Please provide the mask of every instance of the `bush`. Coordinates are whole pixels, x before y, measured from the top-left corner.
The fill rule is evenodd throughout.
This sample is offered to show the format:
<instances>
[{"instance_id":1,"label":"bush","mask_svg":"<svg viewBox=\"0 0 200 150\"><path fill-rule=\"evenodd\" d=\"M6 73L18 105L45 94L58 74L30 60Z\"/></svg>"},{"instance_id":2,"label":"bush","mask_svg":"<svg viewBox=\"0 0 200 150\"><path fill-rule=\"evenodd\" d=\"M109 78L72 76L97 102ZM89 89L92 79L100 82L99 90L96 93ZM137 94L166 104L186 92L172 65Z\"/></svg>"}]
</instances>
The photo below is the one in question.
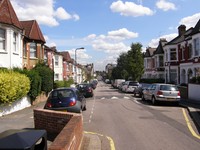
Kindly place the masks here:
<instances>
[{"instance_id":1,"label":"bush","mask_svg":"<svg viewBox=\"0 0 200 150\"><path fill-rule=\"evenodd\" d=\"M41 64L37 64L35 68L33 70L37 71L39 74L41 78L41 90L45 92L47 95L53 88L53 77L54 73L53 72L49 67L42 63L43 64L39 63Z\"/></svg>"},{"instance_id":2,"label":"bush","mask_svg":"<svg viewBox=\"0 0 200 150\"><path fill-rule=\"evenodd\" d=\"M15 101L16 100L20 99L25 96L26 96L30 89L30 82L29 78L24 75L17 72L16 72L9 70L0 70L0 103L11 103Z\"/></svg>"},{"instance_id":3,"label":"bush","mask_svg":"<svg viewBox=\"0 0 200 150\"><path fill-rule=\"evenodd\" d=\"M62 87L70 87L70 85L74 83L73 79L69 79L68 81L55 81L54 84L54 89Z\"/></svg>"},{"instance_id":4,"label":"bush","mask_svg":"<svg viewBox=\"0 0 200 150\"><path fill-rule=\"evenodd\" d=\"M29 78L30 82L30 89L28 93L28 94L30 97L32 101L36 99L37 96L41 94L41 77L40 77L38 72L34 70L28 70L24 69L24 70L18 68L14 68L13 70L18 72L22 74L24 74Z\"/></svg>"}]
</instances>

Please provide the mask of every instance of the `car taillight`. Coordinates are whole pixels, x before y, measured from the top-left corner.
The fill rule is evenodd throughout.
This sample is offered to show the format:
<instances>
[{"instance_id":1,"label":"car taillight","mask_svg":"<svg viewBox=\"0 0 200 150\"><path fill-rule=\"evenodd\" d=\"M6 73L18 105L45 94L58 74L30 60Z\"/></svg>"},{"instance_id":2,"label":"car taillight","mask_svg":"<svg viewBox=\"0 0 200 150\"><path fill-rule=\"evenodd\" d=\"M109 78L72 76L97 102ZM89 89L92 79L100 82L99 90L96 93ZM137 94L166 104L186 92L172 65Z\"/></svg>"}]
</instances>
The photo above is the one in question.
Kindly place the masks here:
<instances>
[{"instance_id":1,"label":"car taillight","mask_svg":"<svg viewBox=\"0 0 200 150\"><path fill-rule=\"evenodd\" d=\"M180 96L180 91L178 91L178 96Z\"/></svg>"},{"instance_id":2,"label":"car taillight","mask_svg":"<svg viewBox=\"0 0 200 150\"><path fill-rule=\"evenodd\" d=\"M157 91L157 95L163 95L163 92L161 91Z\"/></svg>"},{"instance_id":3,"label":"car taillight","mask_svg":"<svg viewBox=\"0 0 200 150\"><path fill-rule=\"evenodd\" d=\"M76 100L74 99L73 98L69 105L72 106L74 106L76 104Z\"/></svg>"},{"instance_id":4,"label":"car taillight","mask_svg":"<svg viewBox=\"0 0 200 150\"><path fill-rule=\"evenodd\" d=\"M45 105L49 108L53 107L51 106L53 105L49 102Z\"/></svg>"}]
</instances>

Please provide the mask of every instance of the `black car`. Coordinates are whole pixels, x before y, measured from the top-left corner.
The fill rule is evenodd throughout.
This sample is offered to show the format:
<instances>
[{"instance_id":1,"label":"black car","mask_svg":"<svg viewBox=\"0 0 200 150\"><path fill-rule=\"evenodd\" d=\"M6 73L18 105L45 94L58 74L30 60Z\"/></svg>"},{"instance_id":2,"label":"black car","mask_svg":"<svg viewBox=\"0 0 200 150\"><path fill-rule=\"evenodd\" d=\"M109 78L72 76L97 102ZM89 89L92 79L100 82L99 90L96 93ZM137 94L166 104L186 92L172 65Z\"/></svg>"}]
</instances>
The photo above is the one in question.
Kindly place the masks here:
<instances>
[{"instance_id":1,"label":"black car","mask_svg":"<svg viewBox=\"0 0 200 150\"><path fill-rule=\"evenodd\" d=\"M77 85L76 84L76 88L82 93L84 93L82 94L86 97L93 97L94 93L93 95L93 88L91 84L89 83L81 83Z\"/></svg>"},{"instance_id":2,"label":"black car","mask_svg":"<svg viewBox=\"0 0 200 150\"><path fill-rule=\"evenodd\" d=\"M75 88L59 88L52 90L48 97L48 98L44 107L44 109L48 109L52 110L63 111L73 112L80 113L83 111L81 110L86 110L86 102L85 98L81 92L79 92L79 90Z\"/></svg>"},{"instance_id":3,"label":"black car","mask_svg":"<svg viewBox=\"0 0 200 150\"><path fill-rule=\"evenodd\" d=\"M142 97L142 91L150 85L151 84L144 83L140 83L138 87L135 88L134 92L133 92L135 97L138 96L138 97Z\"/></svg>"}]
</instances>

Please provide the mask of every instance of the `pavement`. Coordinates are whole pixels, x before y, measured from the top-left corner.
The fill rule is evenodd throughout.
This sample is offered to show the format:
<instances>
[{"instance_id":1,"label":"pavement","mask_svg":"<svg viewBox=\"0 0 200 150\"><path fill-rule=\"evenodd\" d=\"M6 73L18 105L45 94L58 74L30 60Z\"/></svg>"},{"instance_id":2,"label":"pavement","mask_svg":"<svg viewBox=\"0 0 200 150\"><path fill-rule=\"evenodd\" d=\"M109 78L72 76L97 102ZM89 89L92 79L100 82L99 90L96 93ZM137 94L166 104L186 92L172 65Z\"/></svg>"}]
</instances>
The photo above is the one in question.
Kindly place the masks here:
<instances>
[{"instance_id":1,"label":"pavement","mask_svg":"<svg viewBox=\"0 0 200 150\"><path fill-rule=\"evenodd\" d=\"M101 134L89 132L84 131L84 134L82 142L80 149L81 150L101 150L102 148L105 150L113 150L115 149L111 139L109 137L101 135ZM200 134L200 101L197 101L185 99L181 99L180 104L180 106L185 108L187 109L189 114L197 128ZM31 109L35 108L33 106L29 108L33 108ZM20 112L16 112L16 116L18 113ZM26 108L25 110L21 110L23 111L27 110ZM7 123L12 123L10 122L9 122ZM32 122L28 123L31 124L31 123ZM39 107L38 105L37 107ZM2 129L3 131L3 128Z\"/></svg>"}]
</instances>

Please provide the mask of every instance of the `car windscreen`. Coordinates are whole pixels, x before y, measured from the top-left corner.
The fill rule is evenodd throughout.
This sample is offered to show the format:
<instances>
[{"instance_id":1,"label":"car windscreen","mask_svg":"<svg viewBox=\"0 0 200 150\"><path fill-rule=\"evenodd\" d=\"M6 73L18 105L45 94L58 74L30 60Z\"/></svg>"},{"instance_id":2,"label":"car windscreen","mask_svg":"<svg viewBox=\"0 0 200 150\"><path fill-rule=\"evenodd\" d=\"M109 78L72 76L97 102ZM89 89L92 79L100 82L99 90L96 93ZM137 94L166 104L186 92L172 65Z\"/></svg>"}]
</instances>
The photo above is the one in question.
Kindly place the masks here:
<instances>
[{"instance_id":1,"label":"car windscreen","mask_svg":"<svg viewBox=\"0 0 200 150\"><path fill-rule=\"evenodd\" d=\"M178 88L176 86L172 85L160 85L160 90L167 91L178 91Z\"/></svg>"}]
</instances>

